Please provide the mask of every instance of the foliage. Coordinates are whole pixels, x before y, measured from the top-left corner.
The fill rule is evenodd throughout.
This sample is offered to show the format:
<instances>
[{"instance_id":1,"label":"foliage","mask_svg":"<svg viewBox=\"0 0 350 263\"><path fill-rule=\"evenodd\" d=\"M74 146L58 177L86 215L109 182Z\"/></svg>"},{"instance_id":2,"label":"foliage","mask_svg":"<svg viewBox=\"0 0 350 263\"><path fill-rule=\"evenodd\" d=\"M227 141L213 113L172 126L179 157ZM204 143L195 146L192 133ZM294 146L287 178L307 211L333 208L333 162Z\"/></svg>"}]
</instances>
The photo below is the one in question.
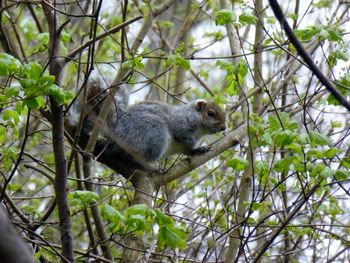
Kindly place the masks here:
<instances>
[{"instance_id":1,"label":"foliage","mask_svg":"<svg viewBox=\"0 0 350 263\"><path fill-rule=\"evenodd\" d=\"M62 230L61 211L55 206L65 201L55 194L57 186L66 180L65 196L68 200L75 259L80 262L124 260L128 252L138 252L149 261L220 262L225 260L275 262L335 261L348 262L347 248L350 241L348 211L350 198L349 115L336 98L327 92L312 72L302 63L265 1L262 10L257 10L259 1L223 1L196 1L162 1L118 1L54 2L6 1L1 5L0 81L0 188L5 190L2 201L10 214L12 222L21 227L21 235L36 249L34 258L43 262L61 261L62 238L58 231ZM90 156L78 142L77 126L70 132L71 125L80 121L76 102L83 104L84 86L95 79L110 92L127 90L131 104L146 99L167 101L179 104L199 98L210 99L225 108L228 130L205 139L211 150L207 154L169 158L159 164L165 174L155 176L123 177L100 163L97 155L92 162L89 177L85 177L85 159ZM350 78L349 63L348 5L328 0L318 0L299 10L295 1L279 1L288 22L307 51L319 67L332 81L344 98L349 101ZM52 120L54 103L65 118L66 138L55 138ZM55 178L64 166L54 156L53 141L61 139L68 165L67 178ZM43 6L46 2L55 7L58 55L52 58L53 40L51 34L55 26L48 21ZM144 178L156 181L155 185L134 190L135 182ZM98 138L104 143L104 134L110 132L102 128ZM129 243L128 237L134 237L139 242ZM49 70L54 64L59 75ZM102 150L112 149L113 141ZM119 104L118 97L113 106L114 111ZM261 259L255 258L261 251ZM235 255L228 258L230 251ZM112 255L109 259L106 250ZM260 249L269 244L264 251Z\"/></svg>"},{"instance_id":2,"label":"foliage","mask_svg":"<svg viewBox=\"0 0 350 263\"><path fill-rule=\"evenodd\" d=\"M125 234L131 231L139 235L151 234L156 225L159 230L157 234L158 235L157 239L158 245L162 248L168 246L174 249L177 248L185 248L186 232L181 227L177 226L172 218L162 212L158 209L154 210L142 204L130 206L122 213L121 213L109 204L104 204L101 209L101 214L104 220L108 222L108 227L113 233L120 234Z\"/></svg>"}]
</instances>

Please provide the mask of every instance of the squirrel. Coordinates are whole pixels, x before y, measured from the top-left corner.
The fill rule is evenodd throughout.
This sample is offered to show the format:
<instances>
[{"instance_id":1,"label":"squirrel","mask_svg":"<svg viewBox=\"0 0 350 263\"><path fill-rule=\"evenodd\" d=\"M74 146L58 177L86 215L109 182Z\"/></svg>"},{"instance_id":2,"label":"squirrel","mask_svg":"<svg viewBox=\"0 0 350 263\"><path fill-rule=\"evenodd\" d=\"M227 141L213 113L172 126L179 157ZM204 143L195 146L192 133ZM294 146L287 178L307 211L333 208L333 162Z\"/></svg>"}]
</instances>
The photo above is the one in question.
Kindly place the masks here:
<instances>
[{"instance_id":1,"label":"squirrel","mask_svg":"<svg viewBox=\"0 0 350 263\"><path fill-rule=\"evenodd\" d=\"M104 128L104 140L99 140L95 148L94 156L98 156L97 160L106 164L122 174L129 174L136 169L145 171L156 172L160 172L156 165L158 161L175 154L181 154L190 155L208 151L209 147L198 146L203 136L226 130L225 119L225 115L218 105L211 101L200 99L184 105L174 105L163 102L155 101L147 101L138 103L131 106L119 108L114 105L106 123L108 127ZM94 118L97 118L103 99L110 94L96 87L96 85L92 88L88 89L88 104L94 107L85 118L82 131L86 135L92 127L91 123Z\"/></svg>"},{"instance_id":2,"label":"squirrel","mask_svg":"<svg viewBox=\"0 0 350 263\"><path fill-rule=\"evenodd\" d=\"M202 100L196 100L184 105L174 105L163 102L152 101L139 103L127 108L125 112L120 115L112 134L117 144L127 152L147 171L155 171L154 167L156 162L174 154L183 154L190 155L207 151L209 147L200 147L199 144L203 136L216 133L226 129L224 113L216 104L210 101Z\"/></svg>"}]
</instances>

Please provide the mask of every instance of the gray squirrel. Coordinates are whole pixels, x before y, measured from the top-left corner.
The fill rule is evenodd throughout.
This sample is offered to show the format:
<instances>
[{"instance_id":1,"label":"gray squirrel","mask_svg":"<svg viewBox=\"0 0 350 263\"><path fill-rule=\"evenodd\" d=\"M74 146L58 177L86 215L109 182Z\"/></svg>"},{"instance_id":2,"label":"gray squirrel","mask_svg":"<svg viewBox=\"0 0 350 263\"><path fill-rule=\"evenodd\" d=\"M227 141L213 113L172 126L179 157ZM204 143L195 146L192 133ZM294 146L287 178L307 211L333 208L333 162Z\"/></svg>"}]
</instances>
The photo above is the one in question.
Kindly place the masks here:
<instances>
[{"instance_id":1,"label":"gray squirrel","mask_svg":"<svg viewBox=\"0 0 350 263\"><path fill-rule=\"evenodd\" d=\"M138 103L128 107L119 107L115 104L112 109L107 121L107 128L104 128L104 140L100 141L96 146L94 154L100 158L98 160L106 164L124 175L132 173L135 169L154 172L161 171L156 167L157 162L169 156L176 154L192 155L192 154L205 152L210 148L198 146L203 136L226 130L225 119L225 115L218 105L213 102L205 100L196 100L184 105L174 105L163 102L155 101L147 101ZM97 117L103 100L108 94L95 85L91 88L88 88L88 103L91 111L87 113L84 122L82 131L86 136L91 129L94 121Z\"/></svg>"},{"instance_id":2,"label":"gray squirrel","mask_svg":"<svg viewBox=\"0 0 350 263\"><path fill-rule=\"evenodd\" d=\"M150 102L142 102L129 107L119 116L114 131L116 142L125 150L147 170L154 171L155 163L158 161L175 154L183 154L190 155L207 151L209 147L198 147L203 136L226 130L224 113L221 110L215 103L204 100L196 100L184 105L172 105L167 103L154 101Z\"/></svg>"}]
</instances>

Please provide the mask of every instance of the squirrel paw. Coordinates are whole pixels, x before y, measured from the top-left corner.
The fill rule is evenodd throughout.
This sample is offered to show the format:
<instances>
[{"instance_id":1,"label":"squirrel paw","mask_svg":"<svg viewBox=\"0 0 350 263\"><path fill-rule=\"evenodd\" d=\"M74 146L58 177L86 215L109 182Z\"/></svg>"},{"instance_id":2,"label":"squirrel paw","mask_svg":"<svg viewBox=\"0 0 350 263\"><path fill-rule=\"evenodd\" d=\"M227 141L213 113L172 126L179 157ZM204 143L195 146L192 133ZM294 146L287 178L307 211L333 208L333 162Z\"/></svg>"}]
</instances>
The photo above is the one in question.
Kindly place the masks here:
<instances>
[{"instance_id":1,"label":"squirrel paw","mask_svg":"<svg viewBox=\"0 0 350 263\"><path fill-rule=\"evenodd\" d=\"M196 148L192 150L192 154L201 154L209 151L211 147L209 146L203 146Z\"/></svg>"}]
</instances>

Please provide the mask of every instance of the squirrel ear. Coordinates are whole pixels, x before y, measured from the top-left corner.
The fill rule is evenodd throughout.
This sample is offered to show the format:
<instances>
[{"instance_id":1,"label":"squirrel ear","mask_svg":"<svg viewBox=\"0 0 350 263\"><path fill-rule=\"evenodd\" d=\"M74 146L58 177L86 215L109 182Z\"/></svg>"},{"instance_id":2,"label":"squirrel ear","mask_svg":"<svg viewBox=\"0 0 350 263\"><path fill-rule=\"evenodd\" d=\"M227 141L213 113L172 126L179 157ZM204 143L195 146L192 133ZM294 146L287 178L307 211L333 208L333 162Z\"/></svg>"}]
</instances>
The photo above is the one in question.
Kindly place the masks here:
<instances>
[{"instance_id":1,"label":"squirrel ear","mask_svg":"<svg viewBox=\"0 0 350 263\"><path fill-rule=\"evenodd\" d=\"M206 100L196 100L195 103L195 109L198 111L200 111L206 106L207 102Z\"/></svg>"}]
</instances>

